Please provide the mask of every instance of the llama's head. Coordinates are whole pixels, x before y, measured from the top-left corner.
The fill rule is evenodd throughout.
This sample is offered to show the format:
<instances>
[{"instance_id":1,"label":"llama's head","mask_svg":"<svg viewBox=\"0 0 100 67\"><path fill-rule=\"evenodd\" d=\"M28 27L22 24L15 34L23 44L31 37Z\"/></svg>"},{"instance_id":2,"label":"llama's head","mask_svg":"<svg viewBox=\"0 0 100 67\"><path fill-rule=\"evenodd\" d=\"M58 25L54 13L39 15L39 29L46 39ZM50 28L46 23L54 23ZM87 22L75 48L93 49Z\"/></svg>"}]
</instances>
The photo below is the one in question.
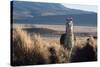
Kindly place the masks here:
<instances>
[{"instance_id":1,"label":"llama's head","mask_svg":"<svg viewBox=\"0 0 100 67\"><path fill-rule=\"evenodd\" d=\"M68 17L66 20L66 32L68 32L72 30L73 26L73 21L72 17Z\"/></svg>"}]
</instances>

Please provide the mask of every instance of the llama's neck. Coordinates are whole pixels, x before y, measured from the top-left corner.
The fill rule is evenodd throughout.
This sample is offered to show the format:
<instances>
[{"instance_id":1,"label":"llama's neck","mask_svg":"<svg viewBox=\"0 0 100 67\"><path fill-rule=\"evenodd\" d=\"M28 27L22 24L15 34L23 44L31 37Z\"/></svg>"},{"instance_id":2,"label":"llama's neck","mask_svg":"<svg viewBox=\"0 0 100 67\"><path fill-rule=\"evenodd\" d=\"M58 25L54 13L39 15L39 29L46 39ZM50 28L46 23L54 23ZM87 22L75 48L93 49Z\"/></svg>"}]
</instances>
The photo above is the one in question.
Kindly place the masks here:
<instances>
[{"instance_id":1,"label":"llama's neck","mask_svg":"<svg viewBox=\"0 0 100 67\"><path fill-rule=\"evenodd\" d=\"M74 40L73 27L73 23L74 22L70 21L66 23L66 34L65 45L67 45L67 48L70 49L71 49L74 44Z\"/></svg>"}]
</instances>

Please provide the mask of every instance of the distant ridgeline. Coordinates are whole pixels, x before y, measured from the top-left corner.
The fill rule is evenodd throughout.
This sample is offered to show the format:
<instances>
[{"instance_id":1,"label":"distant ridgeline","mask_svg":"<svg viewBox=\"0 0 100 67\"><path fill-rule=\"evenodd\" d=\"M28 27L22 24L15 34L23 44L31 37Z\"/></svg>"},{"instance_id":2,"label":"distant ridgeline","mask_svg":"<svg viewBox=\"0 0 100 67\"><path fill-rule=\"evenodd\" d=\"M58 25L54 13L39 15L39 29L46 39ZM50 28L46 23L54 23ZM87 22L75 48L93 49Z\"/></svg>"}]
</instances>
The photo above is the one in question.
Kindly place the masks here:
<instances>
[{"instance_id":1,"label":"distant ridgeline","mask_svg":"<svg viewBox=\"0 0 100 67\"><path fill-rule=\"evenodd\" d=\"M12 2L11 2L13 6L12 8L13 8L12 12L13 18L13 23L19 23L23 24L21 23L28 24L65 24L66 18L66 17L70 16L73 17L74 25L79 25L92 26L96 26L97 24L97 13L93 12L78 10L64 7L62 4L56 3L48 3L32 2L18 1L14 1Z\"/></svg>"}]
</instances>

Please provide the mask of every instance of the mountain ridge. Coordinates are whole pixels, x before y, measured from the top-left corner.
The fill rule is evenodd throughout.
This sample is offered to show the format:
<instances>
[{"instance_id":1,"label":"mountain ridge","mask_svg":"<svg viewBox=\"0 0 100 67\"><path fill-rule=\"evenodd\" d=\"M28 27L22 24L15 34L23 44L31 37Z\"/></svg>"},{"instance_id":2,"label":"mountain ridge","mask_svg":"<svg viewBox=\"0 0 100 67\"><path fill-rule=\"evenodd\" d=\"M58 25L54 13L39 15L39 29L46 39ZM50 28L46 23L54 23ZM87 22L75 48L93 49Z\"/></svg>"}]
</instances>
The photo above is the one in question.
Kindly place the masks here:
<instances>
[{"instance_id":1,"label":"mountain ridge","mask_svg":"<svg viewBox=\"0 0 100 67\"><path fill-rule=\"evenodd\" d=\"M33 2L18 1L14 1L12 2L13 8L13 22L16 23L21 23L19 22L24 23L22 22L29 23L33 23L33 24L38 22L38 23L42 24L41 23L45 24L45 22L47 22L46 24L58 24L56 23L60 24L58 23L62 24L62 23L64 24L66 17L70 16L75 18L75 22L78 22L75 24L85 24L85 26L87 22L87 26L88 25L92 23L92 25L96 25L97 19L97 13L86 11L79 10L75 9L67 8L61 4L57 3L49 3Z\"/></svg>"}]
</instances>

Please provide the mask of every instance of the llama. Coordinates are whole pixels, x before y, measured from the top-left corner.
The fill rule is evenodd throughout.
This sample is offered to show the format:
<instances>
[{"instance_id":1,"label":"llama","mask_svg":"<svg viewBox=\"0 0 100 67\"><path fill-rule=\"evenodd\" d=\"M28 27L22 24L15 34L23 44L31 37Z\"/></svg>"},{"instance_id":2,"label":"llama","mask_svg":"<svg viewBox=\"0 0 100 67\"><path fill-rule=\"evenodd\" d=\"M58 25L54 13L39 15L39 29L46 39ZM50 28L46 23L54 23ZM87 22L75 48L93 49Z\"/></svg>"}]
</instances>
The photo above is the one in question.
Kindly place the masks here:
<instances>
[{"instance_id":1,"label":"llama","mask_svg":"<svg viewBox=\"0 0 100 67\"><path fill-rule=\"evenodd\" d=\"M66 21L67 21L66 24L66 33L62 34L60 39L60 43L65 49L66 50L68 51L68 57L70 61L70 57L74 43L74 39L73 28L73 21L71 17L69 18L67 18Z\"/></svg>"}]
</instances>

